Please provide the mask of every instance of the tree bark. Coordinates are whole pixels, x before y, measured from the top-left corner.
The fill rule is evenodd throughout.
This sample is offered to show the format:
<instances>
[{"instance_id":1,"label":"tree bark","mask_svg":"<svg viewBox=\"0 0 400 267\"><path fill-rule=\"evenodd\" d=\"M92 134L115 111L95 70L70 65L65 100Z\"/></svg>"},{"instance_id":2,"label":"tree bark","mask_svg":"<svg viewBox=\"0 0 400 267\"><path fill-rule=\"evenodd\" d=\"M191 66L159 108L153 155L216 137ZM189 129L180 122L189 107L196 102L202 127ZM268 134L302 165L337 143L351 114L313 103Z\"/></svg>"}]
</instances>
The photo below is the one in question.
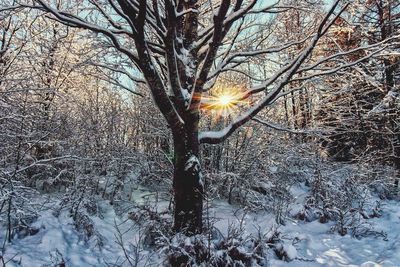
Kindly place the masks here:
<instances>
[{"instance_id":1,"label":"tree bark","mask_svg":"<svg viewBox=\"0 0 400 267\"><path fill-rule=\"evenodd\" d=\"M201 233L202 229L203 194L203 181L199 156L198 125L198 120L194 119L195 120L187 120L193 122L185 124L183 131L173 131L174 143L174 153L175 157L174 162L174 170L173 185L175 205L174 208L174 230L190 235Z\"/></svg>"}]
</instances>

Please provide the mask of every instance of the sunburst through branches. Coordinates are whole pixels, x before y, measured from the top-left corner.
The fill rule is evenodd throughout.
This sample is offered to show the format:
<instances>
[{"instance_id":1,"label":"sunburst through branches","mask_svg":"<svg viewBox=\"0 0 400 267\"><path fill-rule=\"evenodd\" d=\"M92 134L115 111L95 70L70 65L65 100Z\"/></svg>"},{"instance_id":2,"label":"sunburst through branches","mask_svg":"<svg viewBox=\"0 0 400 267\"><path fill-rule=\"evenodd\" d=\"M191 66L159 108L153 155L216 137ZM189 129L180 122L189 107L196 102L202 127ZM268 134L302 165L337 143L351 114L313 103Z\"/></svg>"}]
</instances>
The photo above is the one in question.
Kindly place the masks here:
<instances>
[{"instance_id":1,"label":"sunburst through branches","mask_svg":"<svg viewBox=\"0 0 400 267\"><path fill-rule=\"evenodd\" d=\"M210 114L213 118L217 119L238 113L239 109L244 106L249 104L248 100L243 100L245 92L244 93L243 87L238 86L222 85L217 85L210 91L210 95L207 97L203 97L202 104L202 110Z\"/></svg>"}]
</instances>

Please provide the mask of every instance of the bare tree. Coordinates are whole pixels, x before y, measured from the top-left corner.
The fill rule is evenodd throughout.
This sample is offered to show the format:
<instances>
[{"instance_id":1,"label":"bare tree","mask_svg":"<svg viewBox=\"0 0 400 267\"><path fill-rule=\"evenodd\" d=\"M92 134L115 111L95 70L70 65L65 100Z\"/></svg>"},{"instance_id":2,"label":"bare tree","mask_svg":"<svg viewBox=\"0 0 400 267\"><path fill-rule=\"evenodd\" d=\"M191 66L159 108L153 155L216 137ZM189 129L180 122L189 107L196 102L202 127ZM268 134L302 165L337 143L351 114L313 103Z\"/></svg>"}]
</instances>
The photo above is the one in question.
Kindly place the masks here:
<instances>
[{"instance_id":1,"label":"bare tree","mask_svg":"<svg viewBox=\"0 0 400 267\"><path fill-rule=\"evenodd\" d=\"M273 104L280 98L297 90L295 83L350 67L367 59L369 54L353 62L344 62L337 59L354 52L354 48L322 59L309 60L317 44L345 9L347 5L338 0L328 9L312 34L282 44L271 34L273 28L266 29L266 37L254 39L252 45L245 41L249 34L257 30L256 26L268 20L277 20L277 14L299 7L280 4L280 0L268 6L266 1L249 0L223 1L175 0L152 1L138 0L109 0L65 1L52 6L51 1L34 0L25 2L20 1L18 7L39 9L51 15L50 17L68 26L85 29L96 34L105 49L112 48L121 56L129 59L130 63L127 69L122 70L117 66L103 66L118 72L124 71L135 83L145 83L153 98L156 105L164 117L172 133L174 146L174 171L173 186L175 202L174 217L174 229L190 234L202 232L203 182L199 157L200 145L205 143L214 144L224 141L240 127ZM251 79L251 85L240 93L234 101L250 99L251 104L240 114L221 129L213 131L200 131L201 105L205 95L227 72ZM254 68L260 58L267 57L273 62L277 55L294 46L301 47L301 51L287 62L280 62L279 67L260 76ZM377 53L381 44L377 43L359 49L372 49L372 53ZM137 93L135 88L130 91Z\"/></svg>"},{"instance_id":2,"label":"bare tree","mask_svg":"<svg viewBox=\"0 0 400 267\"><path fill-rule=\"evenodd\" d=\"M324 86L326 90L321 105L321 113L318 118L325 128L332 128L325 141L328 154L334 159L361 162L372 162L387 165L392 165L397 171L397 176L400 177L400 165L399 107L399 64L399 52L398 30L400 23L400 16L399 11L400 1L372 1L366 0L353 3L349 8L349 12L344 15L342 20L338 22L328 45L331 49L327 52L333 54L336 50L349 49L356 49L362 42L372 44L378 42L387 41L390 45L386 49L372 57L369 61L351 71L336 73L336 76L347 77L343 79L332 79L333 75L326 80ZM351 61L364 57L363 51L352 55Z\"/></svg>"}]
</instances>

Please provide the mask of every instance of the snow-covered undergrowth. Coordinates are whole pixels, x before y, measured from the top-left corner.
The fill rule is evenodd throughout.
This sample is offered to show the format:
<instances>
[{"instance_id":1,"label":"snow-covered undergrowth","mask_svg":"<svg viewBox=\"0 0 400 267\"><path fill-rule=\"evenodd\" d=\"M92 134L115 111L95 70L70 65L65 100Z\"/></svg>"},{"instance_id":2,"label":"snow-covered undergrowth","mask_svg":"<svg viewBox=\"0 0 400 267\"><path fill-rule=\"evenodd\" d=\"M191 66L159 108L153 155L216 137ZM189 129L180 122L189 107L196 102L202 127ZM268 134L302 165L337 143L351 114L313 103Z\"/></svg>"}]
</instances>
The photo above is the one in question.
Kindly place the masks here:
<instances>
[{"instance_id":1,"label":"snow-covered undergrowth","mask_svg":"<svg viewBox=\"0 0 400 267\"><path fill-rule=\"evenodd\" d=\"M138 185L141 173L136 172L126 177L119 193L120 197L112 200L104 200L104 196L113 195L114 189L107 191L106 182L100 179L97 195L88 190L69 191L63 194L57 193L37 195L32 202L41 207L30 224L30 231L15 229L11 242L6 242L7 222L3 217L0 238L3 248L0 260L6 266L159 266L397 266L400 261L400 206L398 200L384 199L388 195L387 180L367 176L359 166L321 163L314 166L303 164L297 166L288 161L288 164L268 168L265 176L254 177L253 188L246 184L241 184L240 177L236 177L235 184L231 184L231 194L221 194L224 184L206 180L206 186L212 187L205 202L204 216L205 234L190 237L174 233L171 228L172 223L170 195L167 190L158 191ZM15 217L23 218L24 210L18 210L21 214Z\"/></svg>"},{"instance_id":2,"label":"snow-covered undergrowth","mask_svg":"<svg viewBox=\"0 0 400 267\"><path fill-rule=\"evenodd\" d=\"M118 216L113 207L106 201L99 201L99 213L89 217L94 231L89 237L77 228L68 210L63 210L58 214L53 211L59 201L54 197L48 208L44 209L32 226L39 229L38 233L21 238L14 237L11 244L6 244L2 255L7 266L64 266L99 266L158 266L162 264L176 266L184 262L195 265L206 259L216 266L225 266L229 264L239 266L263 265L270 266L397 266L400 261L400 205L395 201L384 201L381 217L368 220L376 232L386 232L385 236L372 235L357 239L349 235L342 236L331 231L336 222L321 223L317 220L310 222L297 219L288 219L285 225L277 226L274 215L268 212L249 212L221 201L214 201L209 209L209 217L214 229L205 235L190 238L180 235L162 235L163 230L153 237L149 236L151 232L146 227L148 222L155 222L157 218L142 217L130 218L140 213L131 212L128 216ZM294 209L304 200L307 188L303 185L294 189L297 201L290 206ZM160 202L158 213L163 214L167 207L167 203ZM160 218L169 219L165 212ZM157 244L150 244L153 238L157 240ZM4 230L0 238L4 241Z\"/></svg>"},{"instance_id":3,"label":"snow-covered undergrowth","mask_svg":"<svg viewBox=\"0 0 400 267\"><path fill-rule=\"evenodd\" d=\"M88 236L88 232L80 231L70 214L68 210L63 210L60 214L56 214L51 207L41 213L37 221L32 224L40 230L37 234L19 239L20 238L14 238L11 244L6 244L3 256L7 266L65 266L85 266L127 266L123 249L121 247L122 242L127 242L126 252L132 255L138 254L134 245L139 243L141 237L139 232L137 232L135 226L131 220L116 215L112 205L102 200L99 204L100 212L96 215L90 217L90 225L80 225L83 227L91 227L93 230L85 229L93 232ZM140 257L144 256L151 252L145 251L140 251ZM54 199L50 206L57 206L58 201ZM1 241L4 237L2 230Z\"/></svg>"}]
</instances>

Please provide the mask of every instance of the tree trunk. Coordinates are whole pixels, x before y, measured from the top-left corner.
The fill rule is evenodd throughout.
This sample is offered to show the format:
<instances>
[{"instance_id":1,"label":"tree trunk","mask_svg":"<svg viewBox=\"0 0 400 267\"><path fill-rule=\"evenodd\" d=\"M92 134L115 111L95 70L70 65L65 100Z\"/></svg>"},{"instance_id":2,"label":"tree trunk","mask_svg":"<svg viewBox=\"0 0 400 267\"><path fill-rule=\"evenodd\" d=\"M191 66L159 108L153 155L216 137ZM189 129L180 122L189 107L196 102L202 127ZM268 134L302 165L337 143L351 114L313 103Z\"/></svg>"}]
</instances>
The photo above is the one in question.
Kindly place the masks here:
<instances>
[{"instance_id":1,"label":"tree trunk","mask_svg":"<svg viewBox=\"0 0 400 267\"><path fill-rule=\"evenodd\" d=\"M175 151L173 185L175 205L174 212L174 230L190 235L196 234L202 231L203 190L203 182L199 157L199 147L197 127L197 123L194 123L194 127L188 126L185 127L185 134L179 133L174 133L174 153Z\"/></svg>"}]
</instances>

